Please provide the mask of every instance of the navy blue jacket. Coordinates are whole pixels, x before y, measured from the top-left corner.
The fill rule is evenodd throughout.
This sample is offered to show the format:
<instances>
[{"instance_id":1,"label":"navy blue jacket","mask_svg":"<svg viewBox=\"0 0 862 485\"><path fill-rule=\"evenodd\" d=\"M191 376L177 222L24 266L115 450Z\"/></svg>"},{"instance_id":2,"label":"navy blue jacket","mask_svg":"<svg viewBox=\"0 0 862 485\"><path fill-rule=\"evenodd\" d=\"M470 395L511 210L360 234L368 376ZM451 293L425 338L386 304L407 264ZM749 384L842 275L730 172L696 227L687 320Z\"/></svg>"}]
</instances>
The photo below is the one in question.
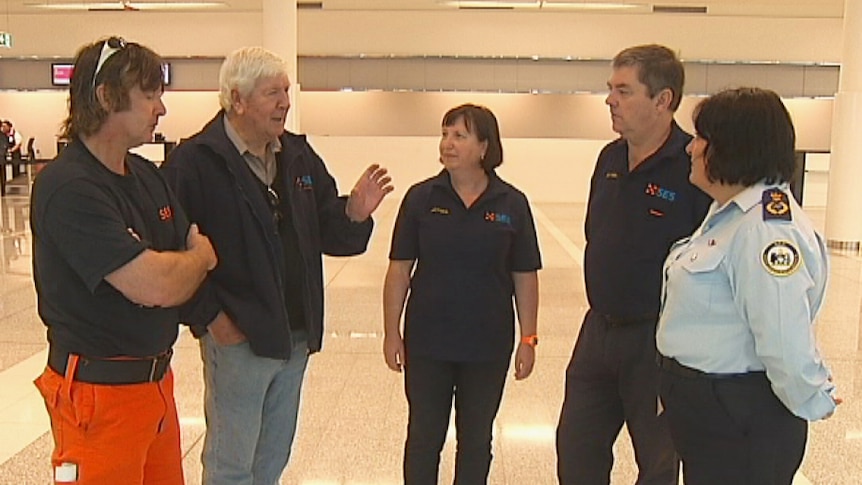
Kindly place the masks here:
<instances>
[{"instance_id":1,"label":"navy blue jacket","mask_svg":"<svg viewBox=\"0 0 862 485\"><path fill-rule=\"evenodd\" d=\"M258 181L226 134L223 121L224 113L220 112L203 130L174 149L163 166L166 177L179 199L188 216L213 243L219 262L194 298L180 311L183 321L190 324L196 336L202 335L205 327L222 309L246 336L254 353L263 357L286 359L290 357L292 342L284 296L285 266L283 247L272 212ZM304 136L285 132L280 137L282 149L277 156L277 167L283 186L279 192L282 198L287 197L298 240L298 247L305 273L302 299L310 353L321 349L323 331L323 290L322 255L347 256L365 252L374 222L352 223L345 214L346 197L339 197L335 181Z\"/></svg>"}]
</instances>

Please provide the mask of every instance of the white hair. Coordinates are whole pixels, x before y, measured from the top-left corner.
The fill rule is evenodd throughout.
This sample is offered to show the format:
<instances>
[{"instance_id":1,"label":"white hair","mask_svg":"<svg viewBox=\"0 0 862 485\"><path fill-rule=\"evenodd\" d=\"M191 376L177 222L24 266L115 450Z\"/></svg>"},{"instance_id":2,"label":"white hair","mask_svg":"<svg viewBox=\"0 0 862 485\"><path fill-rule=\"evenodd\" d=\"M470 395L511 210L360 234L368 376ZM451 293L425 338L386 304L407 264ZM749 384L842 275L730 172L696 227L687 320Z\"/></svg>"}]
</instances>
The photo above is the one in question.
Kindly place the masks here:
<instances>
[{"instance_id":1,"label":"white hair","mask_svg":"<svg viewBox=\"0 0 862 485\"><path fill-rule=\"evenodd\" d=\"M234 51L224 60L219 73L219 101L221 106L226 112L230 112L232 107L231 91L236 89L241 97L245 98L250 95L259 79L285 75L289 75L289 66L286 61L274 53L261 47L244 47Z\"/></svg>"}]
</instances>

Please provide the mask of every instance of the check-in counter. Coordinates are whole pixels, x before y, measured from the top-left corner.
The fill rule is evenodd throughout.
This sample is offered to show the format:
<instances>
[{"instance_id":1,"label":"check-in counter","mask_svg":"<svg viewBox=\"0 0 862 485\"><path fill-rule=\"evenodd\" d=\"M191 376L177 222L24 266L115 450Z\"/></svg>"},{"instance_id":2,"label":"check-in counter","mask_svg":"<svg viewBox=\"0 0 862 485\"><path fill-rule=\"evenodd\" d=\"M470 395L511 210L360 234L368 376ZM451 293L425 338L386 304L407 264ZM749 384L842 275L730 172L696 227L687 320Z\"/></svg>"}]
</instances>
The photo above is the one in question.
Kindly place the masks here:
<instances>
[{"instance_id":1,"label":"check-in counter","mask_svg":"<svg viewBox=\"0 0 862 485\"><path fill-rule=\"evenodd\" d=\"M139 155L151 161L159 167L166 159L171 150L176 146L176 142L170 141L155 141L150 143L146 143L130 150L131 152Z\"/></svg>"},{"instance_id":2,"label":"check-in counter","mask_svg":"<svg viewBox=\"0 0 862 485\"><path fill-rule=\"evenodd\" d=\"M151 161L158 166L159 166L166 160L167 156L176 145L174 141L161 140L145 143L130 150L130 152L137 154ZM68 144L68 140L57 140L57 154Z\"/></svg>"}]
</instances>

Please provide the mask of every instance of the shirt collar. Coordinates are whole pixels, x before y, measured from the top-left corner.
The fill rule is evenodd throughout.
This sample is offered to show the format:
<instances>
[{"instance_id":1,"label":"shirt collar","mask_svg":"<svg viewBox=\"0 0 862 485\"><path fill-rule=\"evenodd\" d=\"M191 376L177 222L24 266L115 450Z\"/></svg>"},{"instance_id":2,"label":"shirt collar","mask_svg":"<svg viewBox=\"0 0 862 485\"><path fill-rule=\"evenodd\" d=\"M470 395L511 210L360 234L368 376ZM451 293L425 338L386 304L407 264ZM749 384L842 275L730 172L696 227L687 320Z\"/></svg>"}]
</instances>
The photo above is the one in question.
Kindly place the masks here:
<instances>
[{"instance_id":1,"label":"shirt collar","mask_svg":"<svg viewBox=\"0 0 862 485\"><path fill-rule=\"evenodd\" d=\"M758 206L762 201L762 195L765 190L772 188L777 188L789 194L790 192L788 183L772 184L767 184L762 181L751 186L747 187L728 201L722 206L718 206L717 202L713 201L700 227L695 231L694 235L698 235L713 225L727 214L731 213L732 208L737 208L740 212L745 213Z\"/></svg>"},{"instance_id":2,"label":"shirt collar","mask_svg":"<svg viewBox=\"0 0 862 485\"><path fill-rule=\"evenodd\" d=\"M487 196L496 195L498 192L502 192L504 187L502 182L499 178L494 170L486 171L489 178L488 185L485 191ZM446 169L442 169L432 180L432 184L435 186L442 187L454 191L448 171Z\"/></svg>"},{"instance_id":3,"label":"shirt collar","mask_svg":"<svg viewBox=\"0 0 862 485\"><path fill-rule=\"evenodd\" d=\"M250 153L248 146L230 122L226 113L223 118L225 131L226 135L241 155L245 155L246 153ZM280 152L282 147L281 141L276 137L273 141L267 144L267 149L274 153Z\"/></svg>"},{"instance_id":4,"label":"shirt collar","mask_svg":"<svg viewBox=\"0 0 862 485\"><path fill-rule=\"evenodd\" d=\"M778 188L786 193L790 193L789 184L785 183L775 184L768 184L761 181L746 188L731 199L726 205L735 204L742 212L747 212L762 202L763 194L764 191L771 188Z\"/></svg>"},{"instance_id":5,"label":"shirt collar","mask_svg":"<svg viewBox=\"0 0 862 485\"><path fill-rule=\"evenodd\" d=\"M672 120L670 132L668 136L661 146L652 154L645 159L637 166L636 171L641 172L661 163L665 159L678 157L680 152L684 151L686 146L691 139L690 135L681 129L674 119ZM625 161L626 167L629 162L626 157ZM626 141L620 138L627 148Z\"/></svg>"}]
</instances>

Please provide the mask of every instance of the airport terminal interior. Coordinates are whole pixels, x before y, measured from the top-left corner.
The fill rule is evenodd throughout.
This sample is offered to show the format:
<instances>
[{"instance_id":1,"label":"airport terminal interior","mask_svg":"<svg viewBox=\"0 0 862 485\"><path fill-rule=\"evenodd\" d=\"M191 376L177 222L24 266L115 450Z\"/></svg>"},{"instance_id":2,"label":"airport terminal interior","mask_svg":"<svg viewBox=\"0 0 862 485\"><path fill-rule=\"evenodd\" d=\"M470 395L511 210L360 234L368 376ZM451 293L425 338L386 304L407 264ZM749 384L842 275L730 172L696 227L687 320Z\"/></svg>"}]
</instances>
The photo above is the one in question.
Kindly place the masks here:
<instances>
[{"instance_id":1,"label":"airport terminal interior","mask_svg":"<svg viewBox=\"0 0 862 485\"><path fill-rule=\"evenodd\" d=\"M0 485L42 485L51 483L51 432L42 400L32 382L46 364L45 328L38 316L32 274L29 191L33 180L60 148L55 135L64 112L66 94L53 66L70 62L76 47L114 33L150 46L170 61L172 72L164 97L168 112L158 127L167 140L141 147L139 153L160 163L167 148L196 132L216 111L217 67L226 54L241 45L270 45L260 31L274 28L270 17L286 16L298 30L290 49L298 68L289 127L307 133L345 192L368 163L379 162L391 169L396 189L374 214L375 228L366 254L351 258L324 258L326 303L324 350L311 357L304 384L299 426L289 465L282 477L283 485L395 485L401 482L401 462L408 415L402 375L388 370L382 356L382 287L394 218L407 187L438 172L437 143L441 115L449 108L468 101L489 105L500 118L505 157L499 175L524 191L530 200L542 251L537 359L534 374L525 381L508 380L495 427L490 485L555 485L555 429L563 397L565 372L587 305L583 282L584 218L590 175L598 150L613 137L603 92L614 53L631 45L660 42L680 51L689 78L677 121L690 131L690 113L700 98L728 85L753 84L779 91L794 118L805 177L800 189L804 209L829 238L827 219L858 220L852 205L835 209L835 194L854 200L845 183L862 175L846 168L862 156L852 152L841 167L849 176L837 181L829 177L837 162L829 158L835 131L856 129L832 114L839 101L862 92L861 78L841 79L850 52L858 60L862 42L845 34L848 17L862 27L862 10L851 0L764 0L584 1L300 0L286 15L275 0L116 2L102 5L85 0L0 0L0 91L0 119L11 119L23 136L36 138L25 172L16 176L4 165L5 192L0 205ZM811 423L806 454L793 485L849 485L862 483L862 406L862 331L862 253L855 249L832 252L828 295L816 325L816 337L844 402L829 420ZM183 329L173 356L186 484L200 484L200 457L204 433L202 365L197 341ZM615 444L611 485L633 484L638 472L625 430ZM454 429L451 425L441 460L441 484L451 483L454 463Z\"/></svg>"},{"instance_id":2,"label":"airport terminal interior","mask_svg":"<svg viewBox=\"0 0 862 485\"><path fill-rule=\"evenodd\" d=\"M406 431L407 408L401 375L390 371L383 362L381 293L391 232L399 200L390 197L375 214L376 225L368 251L358 258L326 258L326 328L323 351L311 358L304 386L299 428L290 464L281 481L286 485L395 485L400 483L401 457ZM540 272L539 344L534 374L523 382L509 378L495 428L490 485L555 485L554 432L563 396L564 374L586 307L582 268L584 204L532 203L545 267ZM51 434L41 398L31 382L45 366L45 332L36 312L30 260L29 208L26 195L12 194L2 198L3 224L13 229L3 232L3 270L0 292L0 432L0 482L4 485L41 485L50 483ZM844 402L831 419L811 424L806 457L793 485L850 485L862 482L862 400L855 380L862 375L862 338L859 331L862 300L862 256L833 254L828 298L817 325L817 337ZM175 347L176 391L181 424L186 484L200 484L200 455L204 433L202 368L198 344L188 332L183 332ZM612 473L612 484L634 484L636 470L627 435L623 432L615 446L616 464ZM451 483L454 460L454 430L451 426L441 464L441 483ZM824 207L807 207L806 211L822 224Z\"/></svg>"}]
</instances>

